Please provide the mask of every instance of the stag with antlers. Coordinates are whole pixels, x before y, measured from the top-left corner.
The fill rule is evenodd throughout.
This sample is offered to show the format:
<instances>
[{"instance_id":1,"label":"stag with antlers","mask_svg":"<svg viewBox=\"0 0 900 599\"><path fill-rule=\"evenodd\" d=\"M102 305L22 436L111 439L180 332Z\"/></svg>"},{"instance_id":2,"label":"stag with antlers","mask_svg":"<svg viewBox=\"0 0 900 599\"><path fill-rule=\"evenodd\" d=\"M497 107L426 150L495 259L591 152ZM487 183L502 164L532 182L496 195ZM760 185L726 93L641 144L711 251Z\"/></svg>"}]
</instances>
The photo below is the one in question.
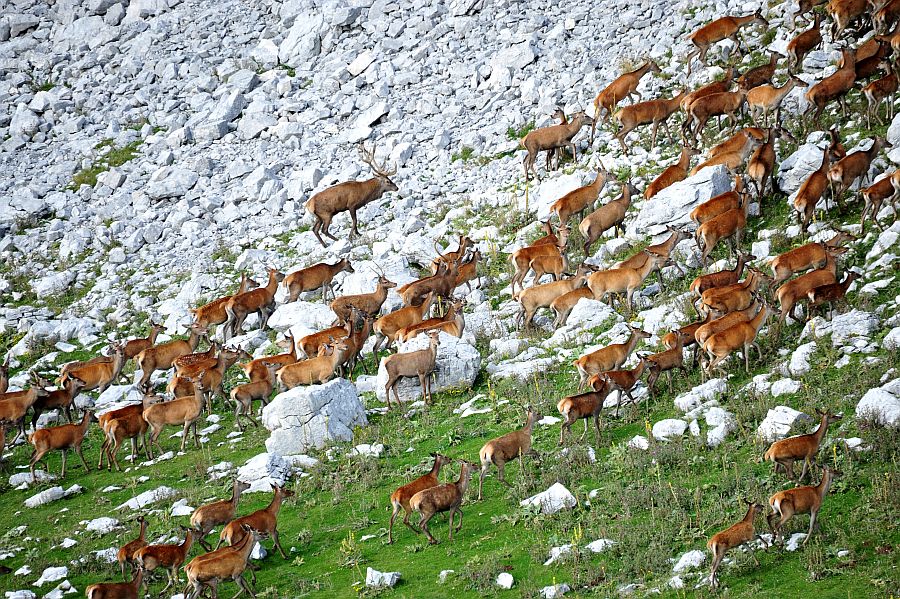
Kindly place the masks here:
<instances>
[{"instance_id":1,"label":"stag with antlers","mask_svg":"<svg viewBox=\"0 0 900 599\"><path fill-rule=\"evenodd\" d=\"M396 165L388 171L386 163L379 166L375 160L375 145L370 151L361 143L358 148L362 161L370 167L375 176L369 180L343 182L328 188L312 196L305 204L308 211L317 220L311 229L323 247L327 247L321 236L321 233L333 240L338 239L328 231L334 215L348 210L352 221L351 236L360 234L357 227L357 211L367 204L380 198L385 192L398 190L397 186L389 178L397 173Z\"/></svg>"}]
</instances>

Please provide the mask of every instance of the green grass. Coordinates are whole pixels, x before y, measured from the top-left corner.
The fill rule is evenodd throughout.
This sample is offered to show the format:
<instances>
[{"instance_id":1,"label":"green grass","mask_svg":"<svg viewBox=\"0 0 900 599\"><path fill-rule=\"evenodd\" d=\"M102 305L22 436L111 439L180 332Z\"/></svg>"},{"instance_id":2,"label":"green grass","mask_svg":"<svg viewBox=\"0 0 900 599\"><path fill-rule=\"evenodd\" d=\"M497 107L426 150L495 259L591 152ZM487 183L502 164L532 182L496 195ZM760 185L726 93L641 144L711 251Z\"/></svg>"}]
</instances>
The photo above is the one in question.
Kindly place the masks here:
<instances>
[{"instance_id":1,"label":"green grass","mask_svg":"<svg viewBox=\"0 0 900 599\"><path fill-rule=\"evenodd\" d=\"M105 139L96 145L95 150L101 150L107 147L112 148L99 157L88 167L76 173L73 178L69 188L73 190L79 189L81 185L88 185L92 187L96 184L98 175L111 169L122 165L130 161L137 155L139 148L143 141L138 139L120 148L116 148L112 139Z\"/></svg>"}]
</instances>

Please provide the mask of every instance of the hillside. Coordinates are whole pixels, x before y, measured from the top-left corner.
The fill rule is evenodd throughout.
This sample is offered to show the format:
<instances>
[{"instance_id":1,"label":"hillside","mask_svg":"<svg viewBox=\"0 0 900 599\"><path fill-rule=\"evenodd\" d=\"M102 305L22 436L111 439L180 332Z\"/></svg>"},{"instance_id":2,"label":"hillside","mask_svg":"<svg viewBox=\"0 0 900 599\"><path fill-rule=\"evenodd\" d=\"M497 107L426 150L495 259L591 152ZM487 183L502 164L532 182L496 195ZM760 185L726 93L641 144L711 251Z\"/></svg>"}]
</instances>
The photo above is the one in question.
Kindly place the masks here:
<instances>
[{"instance_id":1,"label":"hillside","mask_svg":"<svg viewBox=\"0 0 900 599\"><path fill-rule=\"evenodd\" d=\"M263 328L254 313L226 344L242 350L239 361L284 353L283 344L329 327L335 316L317 289L292 302L274 274L347 258L353 268L334 277L337 297L372 292L380 275L391 281L381 314L402 308L401 287L430 273L432 261L468 235L480 255L476 278L454 290L466 324L460 338L441 333L432 402L423 404L415 376L400 383L401 406L385 407L385 348L373 355L374 333L349 378L278 392L246 430L239 430L228 393L248 379L237 365L224 370L224 394L198 422L200 447L190 437L181 453L179 426L164 429L154 460L130 461L128 440L118 455L123 471L96 469L105 436L92 422L82 449L90 472L70 450L63 479L60 451L50 451L36 482L27 471L32 448L6 417L0 520L0 589L11 599L81 594L93 583L122 580L114 552L137 535L137 516L146 516L150 543L180 542L193 509L230 495L234 478L250 482L237 511L243 515L270 504L272 483L294 491L280 510L278 529L286 559L264 538L253 588L260 597L620 596L891 597L900 594L896 514L900 506L900 318L895 191L867 217L861 192L900 165L900 115L891 120L886 103L870 121L859 81L846 97L847 115L836 100L812 119L804 92L839 69L844 46L860 49L874 34L866 21L835 39L827 29L795 73L803 81L781 103L773 185L759 195L751 184L741 248L763 275L758 295L776 311L761 326L746 370L739 350L706 376L685 347L685 368L660 377L652 395L645 374L622 405L609 393L598 439L578 421L561 448L558 400L581 391L573 359L628 338L633 328L647 332L621 368L640 368L642 356L663 350L664 335L697 319L690 283L700 275L735 267L735 253L721 240L703 265L689 212L728 190L747 164L710 166L645 200L644 189L682 154L684 112L677 110L651 141L651 126L639 126L627 138L627 154L604 116L580 130L554 170L537 155L537 179L524 177L522 137L565 116L595 115L594 97L615 78L652 60L660 68L639 79L638 100L667 99L722 79L729 63L742 73L765 63L808 25L791 26L794 3L597 2L374 1L16 0L0 16L0 351L8 358L10 391L32 387L34 372L53 383L64 364L110 353L112 342L147 336L158 322L157 343L189 337L196 307L236 292L241 274L275 290L274 310ZM632 310L612 296L581 299L559 328L550 309L537 310L533 330L520 325L509 255L541 238L556 199L595 180L599 171L608 177L594 207L607 206L634 185L620 235L610 229L588 245L575 220L565 248L568 274L584 263L601 272L684 230L667 263L638 284ZM717 592L710 588L708 538L744 517L747 499L760 502L795 484L762 458L773 440L815 430L818 409L842 416L828 427L810 478L816 485L825 464L838 472L818 516L819 528L804 545L808 515L787 521L784 546L755 542L727 553ZM491 465L479 497L477 470L462 504L463 524L450 541L446 513L430 521L437 546L397 521L389 545L390 493L431 468L433 451L455 458L439 475L442 483L457 480L460 459L477 462L484 442L521 427L530 407L541 416L532 433L535 454L508 463L505 487ZM844 300L808 319L808 301L782 324L771 262L778 254L849 233L837 260L836 281L857 272ZM849 155L887 140L842 197L820 200L807 229L799 221L793 202L828 151L832 127ZM358 210L358 237L346 212L336 216L321 245L305 203L334 184L373 177L368 161L387 171L396 187ZM689 33L724 15L750 15L759 8L768 22L742 28L743 57L726 38L688 71ZM79 392L73 404L99 414L141 400L139 367L130 359L108 389ZM694 167L734 131L712 116L695 143ZM569 506L554 513L524 500L561 484ZM394 587L367 584L368 570L401 574ZM38 428L65 423L63 409L35 416ZM161 596L167 576L155 571L149 596ZM159 369L149 379L162 394L171 373ZM773 79L779 86L789 80L786 60L779 61ZM737 115L737 128L758 125L746 107ZM428 347L425 335L401 345L401 352ZM765 517L758 516L755 529L771 542ZM167 597L185 590L184 571ZM195 542L188 559L206 552ZM223 342L222 324L210 336Z\"/></svg>"}]
</instances>

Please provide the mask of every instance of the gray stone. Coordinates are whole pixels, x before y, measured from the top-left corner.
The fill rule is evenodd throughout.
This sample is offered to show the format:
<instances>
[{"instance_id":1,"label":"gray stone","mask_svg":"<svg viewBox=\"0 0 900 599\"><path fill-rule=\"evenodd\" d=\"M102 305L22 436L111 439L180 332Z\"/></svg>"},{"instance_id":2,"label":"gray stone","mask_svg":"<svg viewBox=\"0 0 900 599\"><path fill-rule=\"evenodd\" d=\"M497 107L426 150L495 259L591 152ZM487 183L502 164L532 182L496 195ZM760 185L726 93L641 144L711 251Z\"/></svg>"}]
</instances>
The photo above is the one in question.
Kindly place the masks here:
<instances>
[{"instance_id":1,"label":"gray stone","mask_svg":"<svg viewBox=\"0 0 900 599\"><path fill-rule=\"evenodd\" d=\"M644 239L648 236L657 236L666 232L666 226L680 227L691 223L688 214L698 205L721 193L731 190L733 182L725 166L720 165L705 168L693 176L669 186L655 196L652 201L644 203L633 223L628 226L627 235L633 239Z\"/></svg>"},{"instance_id":2,"label":"gray stone","mask_svg":"<svg viewBox=\"0 0 900 599\"><path fill-rule=\"evenodd\" d=\"M544 514L553 514L563 509L569 509L573 508L577 505L577 501L574 495L563 485L557 482L545 491L528 498L520 501L520 506L533 506L540 507L540 511Z\"/></svg>"},{"instance_id":3,"label":"gray stone","mask_svg":"<svg viewBox=\"0 0 900 599\"><path fill-rule=\"evenodd\" d=\"M321 14L313 15L299 15L284 40L279 47L279 59L281 63L294 66L310 60L318 55L321 49L320 33L324 24L323 18Z\"/></svg>"},{"instance_id":4,"label":"gray stone","mask_svg":"<svg viewBox=\"0 0 900 599\"><path fill-rule=\"evenodd\" d=\"M759 426L757 430L757 435L764 441L771 442L783 438L789 434L792 428L802 421L810 422L812 419L807 415L803 413L786 406L779 406L769 410L765 419Z\"/></svg>"},{"instance_id":5,"label":"gray stone","mask_svg":"<svg viewBox=\"0 0 900 599\"><path fill-rule=\"evenodd\" d=\"M896 428L900 428L900 395L895 391L900 390L899 378L881 387L870 389L863 395L856 407L856 416L860 419L872 420L882 426Z\"/></svg>"},{"instance_id":6,"label":"gray stone","mask_svg":"<svg viewBox=\"0 0 900 599\"><path fill-rule=\"evenodd\" d=\"M182 197L195 185L199 178L195 172L181 167L163 167L157 179L149 183L144 190L147 195L153 200L168 198Z\"/></svg>"},{"instance_id":7,"label":"gray stone","mask_svg":"<svg viewBox=\"0 0 900 599\"><path fill-rule=\"evenodd\" d=\"M17 106L9 125L9 131L11 135L31 139L38 131L40 124L40 118L23 103Z\"/></svg>"},{"instance_id":8,"label":"gray stone","mask_svg":"<svg viewBox=\"0 0 900 599\"><path fill-rule=\"evenodd\" d=\"M400 572L380 572L370 567L367 567L366 580L365 582L367 587L374 588L393 588L401 578Z\"/></svg>"},{"instance_id":9,"label":"gray stone","mask_svg":"<svg viewBox=\"0 0 900 599\"><path fill-rule=\"evenodd\" d=\"M506 68L518 71L522 69L533 62L537 56L534 50L528 42L513 45L503 49L496 53L491 59L490 63L492 68Z\"/></svg>"},{"instance_id":10,"label":"gray stone","mask_svg":"<svg viewBox=\"0 0 900 599\"><path fill-rule=\"evenodd\" d=\"M59 294L69 287L75 279L75 274L71 271L64 271L58 273L48 274L32 282L32 288L36 294L40 297Z\"/></svg>"},{"instance_id":11,"label":"gray stone","mask_svg":"<svg viewBox=\"0 0 900 599\"><path fill-rule=\"evenodd\" d=\"M11 38L17 37L32 28L37 26L41 21L33 15L17 13L10 13L5 15L5 19L9 26L9 34Z\"/></svg>"}]
</instances>

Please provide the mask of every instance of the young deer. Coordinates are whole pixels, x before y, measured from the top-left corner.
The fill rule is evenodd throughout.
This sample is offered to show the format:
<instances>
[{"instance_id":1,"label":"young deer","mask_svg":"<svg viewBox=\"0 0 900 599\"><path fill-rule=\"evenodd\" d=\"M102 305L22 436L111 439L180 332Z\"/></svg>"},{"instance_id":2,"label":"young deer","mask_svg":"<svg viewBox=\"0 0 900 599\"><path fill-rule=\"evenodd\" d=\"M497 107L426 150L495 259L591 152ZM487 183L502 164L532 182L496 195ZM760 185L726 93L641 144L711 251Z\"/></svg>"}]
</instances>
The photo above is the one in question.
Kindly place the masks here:
<instances>
[{"instance_id":1,"label":"young deer","mask_svg":"<svg viewBox=\"0 0 900 599\"><path fill-rule=\"evenodd\" d=\"M195 395L178 398L169 401L148 406L143 412L143 418L148 424L150 428L150 443L146 448L152 460L153 456L152 446L156 446L162 454L162 449L158 442L158 438L167 425L179 425L183 427L180 447L180 451L184 452L189 430L193 429L193 434L195 447L199 448L199 440L197 432L197 424L205 404L204 391L201 380L202 376L197 379L190 379L195 387Z\"/></svg>"},{"instance_id":2,"label":"young deer","mask_svg":"<svg viewBox=\"0 0 900 599\"><path fill-rule=\"evenodd\" d=\"M828 172L828 176L832 189L832 197L836 199L843 210L843 193L848 190L858 178L864 183L868 177L868 172L872 163L882 149L893 147L882 137L876 136L868 150L850 153L831 167Z\"/></svg>"},{"instance_id":3,"label":"young deer","mask_svg":"<svg viewBox=\"0 0 900 599\"><path fill-rule=\"evenodd\" d=\"M136 463L138 450L138 440L142 441L145 454L149 460L151 456L147 440L146 433L148 426L147 421L143 417L144 410L151 405L162 402L162 397L145 394L140 403L109 411L99 416L98 421L105 438L100 449L100 458L98 464L98 470L103 468L103 459L107 457L107 469L111 470L113 464L119 472L120 467L116 456L122 443L126 439L130 439L132 448L132 463Z\"/></svg>"},{"instance_id":4,"label":"young deer","mask_svg":"<svg viewBox=\"0 0 900 599\"><path fill-rule=\"evenodd\" d=\"M164 596L165 591L178 583L178 570L184 563L194 540L194 534L192 530L182 526L185 535L183 543L178 544L148 545L134 552L134 559L140 569L148 574L157 568L163 568L168 570L168 583L160 593L160 596Z\"/></svg>"},{"instance_id":5,"label":"young deer","mask_svg":"<svg viewBox=\"0 0 900 599\"><path fill-rule=\"evenodd\" d=\"M752 121L757 125L768 126L769 112L775 112L776 116L784 99L795 87L804 88L808 87L807 83L792 74L787 81L779 88L772 85L761 85L749 90L747 94L747 103L750 108ZM762 115L762 123L759 122ZM778 120L776 117L776 125Z\"/></svg>"},{"instance_id":6,"label":"young deer","mask_svg":"<svg viewBox=\"0 0 900 599\"><path fill-rule=\"evenodd\" d=\"M232 488L232 495L230 499L217 501L201 506L191 514L190 523L195 535L195 539L208 551L213 548L205 541L205 537L217 526L225 525L235 519L239 500L242 492L250 488L249 483L235 479Z\"/></svg>"},{"instance_id":7,"label":"young deer","mask_svg":"<svg viewBox=\"0 0 900 599\"><path fill-rule=\"evenodd\" d=\"M576 159L576 146L572 140L578 133L584 125L590 124L594 121L582 111L574 115L568 123L553 125L533 130L526 135L520 142L521 147L526 150L527 154L523 161L523 165L526 181L530 180L529 171L533 172L535 176L539 178L534 166L537 156L541 151L552 150L559 148L569 148Z\"/></svg>"},{"instance_id":8,"label":"young deer","mask_svg":"<svg viewBox=\"0 0 900 599\"><path fill-rule=\"evenodd\" d=\"M675 347L645 357L650 373L648 377L647 384L652 398L656 397L655 385L661 373L665 372L667 376L667 381L669 393L672 393L672 379L671 374L673 369L678 369L687 374L687 370L684 365L684 359L683 348L684 342L682 336L676 336L675 343Z\"/></svg>"},{"instance_id":9,"label":"young deer","mask_svg":"<svg viewBox=\"0 0 900 599\"><path fill-rule=\"evenodd\" d=\"M601 388L604 384L608 384L609 390L618 392L617 398L616 409L614 415L617 419L623 398L625 395L633 405L637 403L631 392L649 365L648 361L644 358L641 358L635 368L628 370L612 370L593 376L589 379L589 386L595 389ZM607 379L608 383L604 383L603 378Z\"/></svg>"},{"instance_id":10,"label":"young deer","mask_svg":"<svg viewBox=\"0 0 900 599\"><path fill-rule=\"evenodd\" d=\"M823 158L819 169L813 171L801 185L793 201L794 208L798 214L802 230L806 230L815 213L816 206L821 199L828 186L828 179L827 175L831 158L830 148L826 147L823 151Z\"/></svg>"},{"instance_id":11,"label":"young deer","mask_svg":"<svg viewBox=\"0 0 900 599\"><path fill-rule=\"evenodd\" d=\"M593 207L609 178L609 174L601 164L597 169L595 178L593 182L567 193L554 202L550 207L549 212L558 216L561 227L567 226L571 216L577 213L583 219L585 211Z\"/></svg>"},{"instance_id":12,"label":"young deer","mask_svg":"<svg viewBox=\"0 0 900 599\"><path fill-rule=\"evenodd\" d=\"M843 281L822 285L809 290L806 295L809 301L809 313L811 318L817 307L823 304L828 303L831 309L830 319L834 317L834 304L844 300L850 285L862 275L854 271L848 271Z\"/></svg>"},{"instance_id":13,"label":"young deer","mask_svg":"<svg viewBox=\"0 0 900 599\"><path fill-rule=\"evenodd\" d=\"M578 228L584 239L584 252L586 256L590 255L590 246L602 236L608 229L613 229L617 237L620 231L624 235L625 230L623 224L626 215L632 201L632 196L638 193L638 189L630 181L623 184L622 193L619 197L596 209L581 221Z\"/></svg>"},{"instance_id":14,"label":"young deer","mask_svg":"<svg viewBox=\"0 0 900 599\"><path fill-rule=\"evenodd\" d=\"M409 520L413 510L409 502L415 494L423 490L435 487L439 484L438 476L441 468L445 465L451 463L452 459L441 454L431 453L434 460L433 466L429 472L400 487L391 494L390 501L393 510L389 522L389 544L393 543L392 529L396 517L400 510L404 510L403 523L416 533L418 532Z\"/></svg>"},{"instance_id":15,"label":"young deer","mask_svg":"<svg viewBox=\"0 0 900 599\"><path fill-rule=\"evenodd\" d=\"M810 513L810 527L803 544L807 543L813 532L816 525L817 517L825 497L831 485L835 473L829 467L825 465L820 483L814 486L807 486L781 491L774 494L768 500L773 512L766 518L773 535L773 543L776 538L781 535L784 524L795 514ZM777 524L773 524L776 519L780 519Z\"/></svg>"},{"instance_id":16,"label":"young deer","mask_svg":"<svg viewBox=\"0 0 900 599\"><path fill-rule=\"evenodd\" d=\"M498 480L509 487L513 486L505 478L505 464L524 455L529 455L533 457L539 457L537 452L532 448L532 435L535 423L542 418L541 414L530 407L526 411L526 422L522 428L493 439L485 444L481 449L479 453L481 465L481 471L479 479L479 490L478 499L482 500L482 489L485 476L492 463L498 468Z\"/></svg>"},{"instance_id":17,"label":"young deer","mask_svg":"<svg viewBox=\"0 0 900 599\"><path fill-rule=\"evenodd\" d=\"M369 166L375 176L365 181L352 181L340 183L313 195L305 204L307 210L315 219L312 231L323 247L327 247L320 234L323 234L336 242L336 237L329 232L329 227L335 215L345 211L349 212L352 221L351 236L360 234L357 227L357 211L371 202L379 200L385 192L398 191L398 188L390 178L396 174L398 167L388 170L386 164L378 165L375 160L375 145L370 151L362 143L357 147L362 161Z\"/></svg>"},{"instance_id":18,"label":"young deer","mask_svg":"<svg viewBox=\"0 0 900 599\"><path fill-rule=\"evenodd\" d=\"M207 330L214 325L220 325L226 322L228 316L225 310L226 303L235 295L239 295L249 290L254 289L259 287L258 283L242 272L238 288L234 295L230 295L218 298L210 302L195 309L188 309L194 316L194 323L203 329Z\"/></svg>"},{"instance_id":19,"label":"young deer","mask_svg":"<svg viewBox=\"0 0 900 599\"><path fill-rule=\"evenodd\" d=\"M226 342L232 337L238 335L247 316L252 313L257 313L259 317L259 330L264 330L269 317L274 310L275 304L274 296L277 290L278 285L284 278L284 274L273 268L267 268L268 280L266 285L238 295L232 296L225 304L227 319L223 327L224 333L223 338Z\"/></svg>"},{"instance_id":20,"label":"young deer","mask_svg":"<svg viewBox=\"0 0 900 599\"><path fill-rule=\"evenodd\" d=\"M163 328L163 326L152 321L150 323L151 327L148 336L144 338L138 338L127 341L124 345L124 358L126 361L132 359L143 350L153 346L159 333Z\"/></svg>"},{"instance_id":21,"label":"young deer","mask_svg":"<svg viewBox=\"0 0 900 599\"><path fill-rule=\"evenodd\" d=\"M28 436L28 441L34 448L29 463L29 467L33 482L36 481L34 467L37 462L41 462L44 456L52 450L62 450L61 478L65 477L67 454L68 450L72 449L77 453L87 473L90 469L84 458L81 447L94 413L90 410L85 410L81 423L77 424L67 424L55 427L38 429ZM49 470L45 462L45 467Z\"/></svg>"},{"instance_id":22,"label":"young deer","mask_svg":"<svg viewBox=\"0 0 900 599\"><path fill-rule=\"evenodd\" d=\"M871 121L874 114L879 124L883 124L883 120L878 113L879 105L886 99L892 99L897 92L900 82L891 62L885 61L880 64L886 70L886 75L879 79L868 84L863 88L862 92L866 99L867 103L866 115L868 128L872 128ZM893 119L894 113L894 106L892 101L887 101L889 118Z\"/></svg>"},{"instance_id":23,"label":"young deer","mask_svg":"<svg viewBox=\"0 0 900 599\"><path fill-rule=\"evenodd\" d=\"M808 292L820 286L835 283L837 268L835 258L848 250L843 247L832 247L825 250L826 258L825 265L821 268L805 274L785 283L778 288L775 295L779 302L780 312L779 322L783 323L788 313L795 320L800 320L795 311L799 301L806 298Z\"/></svg>"},{"instance_id":24,"label":"young deer","mask_svg":"<svg viewBox=\"0 0 900 599\"><path fill-rule=\"evenodd\" d=\"M568 226L560 226L559 235L552 234L550 222L546 221L544 227L548 234L536 241L531 245L513 251L510 256L510 261L513 271L510 283L510 293L515 296L517 284L520 289L524 288L523 282L536 258L540 256L548 256L560 259L567 245L569 230Z\"/></svg>"},{"instance_id":25,"label":"young deer","mask_svg":"<svg viewBox=\"0 0 900 599\"><path fill-rule=\"evenodd\" d=\"M562 398L557 404L558 411L565 419L561 427L559 445L563 445L565 432L571 433L571 427L579 418L584 420L584 431L579 441L583 440L588 431L588 419L593 418L596 435L596 445L600 447L600 416L604 403L610 392L609 381L604 376L603 383L596 389Z\"/></svg>"},{"instance_id":26,"label":"young deer","mask_svg":"<svg viewBox=\"0 0 900 599\"><path fill-rule=\"evenodd\" d=\"M278 363L263 362L266 374L264 378L258 378L248 383L235 386L230 392L230 397L235 407L235 421L240 431L244 430L239 418L243 417L253 425L259 427L259 423L252 418L252 401L259 400L265 407L273 390L276 379L275 372L284 366Z\"/></svg>"},{"instance_id":27,"label":"young deer","mask_svg":"<svg viewBox=\"0 0 900 599\"><path fill-rule=\"evenodd\" d=\"M260 538L260 534L244 525L245 534L242 540L235 545L222 548L196 557L184 567L188 582L183 592L185 599L199 599L205 586L213 590L213 597L217 597L217 588L219 581L231 579L239 586L240 590L236 596L246 591L251 597L255 597L253 590L242 576L249 566L250 555ZM255 576L251 569L251 574L255 583Z\"/></svg>"},{"instance_id":28,"label":"young deer","mask_svg":"<svg viewBox=\"0 0 900 599\"><path fill-rule=\"evenodd\" d=\"M710 575L710 584L713 589L718 589L718 580L717 571L725 555L729 550L740 546L755 539L759 540L766 547L766 543L759 534L755 532L754 521L755 517L765 509L764 505L744 499L748 506L748 511L742 520L728 528L715 534L708 542L707 546L713 557L712 567ZM751 553L758 567L759 563L755 555Z\"/></svg>"},{"instance_id":29,"label":"young deer","mask_svg":"<svg viewBox=\"0 0 900 599\"><path fill-rule=\"evenodd\" d=\"M670 116L679 109L682 100L688 91L684 90L677 95L669 99L657 99L641 102L619 109L614 115L622 127L615 135L625 153L629 154L629 149L625 142L625 137L638 126L652 124L651 137L651 145L656 146L657 133L659 125L663 124L672 144L674 139L668 126L667 121Z\"/></svg>"},{"instance_id":30,"label":"young deer","mask_svg":"<svg viewBox=\"0 0 900 599\"><path fill-rule=\"evenodd\" d=\"M515 299L520 303L521 309L517 321L521 323L524 329L531 329L533 325L533 319L537 311L542 308L548 308L553 301L566 293L585 286L587 276L594 267L581 263L573 276L567 279L560 280L534 286L520 292Z\"/></svg>"},{"instance_id":31,"label":"young deer","mask_svg":"<svg viewBox=\"0 0 900 599\"><path fill-rule=\"evenodd\" d=\"M468 488L473 471L477 469L477 465L471 462L461 460L461 466L460 477L456 482L443 484L419 491L410 500L410 507L420 514L419 527L427 536L430 544L438 544L437 540L432 535L428 527L428 523L436 513L449 511L449 540L452 541L454 516L459 515L455 531L459 531L462 525L463 513L460 507Z\"/></svg>"},{"instance_id":32,"label":"young deer","mask_svg":"<svg viewBox=\"0 0 900 599\"><path fill-rule=\"evenodd\" d=\"M142 569L136 568L131 582L119 583L98 583L90 585L85 589L86 599L139 599L141 596L139 590L143 580L144 573Z\"/></svg>"},{"instance_id":33,"label":"young deer","mask_svg":"<svg viewBox=\"0 0 900 599\"><path fill-rule=\"evenodd\" d=\"M710 375L713 369L731 353L739 348L743 350L745 365L745 370L749 375L749 351L751 346L756 348L761 360L761 350L755 340L761 328L773 311L768 305L764 304L762 308L754 318L748 321L737 324L730 328L710 336L703 345L703 349L707 352L709 361L707 365L706 374Z\"/></svg>"},{"instance_id":34,"label":"young deer","mask_svg":"<svg viewBox=\"0 0 900 599\"><path fill-rule=\"evenodd\" d=\"M197 347L202 336L206 334L206 328L198 323L194 323L189 326L189 336L188 340L177 339L145 349L135 357L136 369L142 371L138 386L146 391L150 388L149 382L152 374L158 370L167 370L172 368L174 361L179 357L191 354Z\"/></svg>"},{"instance_id":35,"label":"young deer","mask_svg":"<svg viewBox=\"0 0 900 599\"><path fill-rule=\"evenodd\" d=\"M804 120L811 111L816 109L811 122L818 121L826 105L834 100L839 100L844 118L847 116L845 97L849 90L853 88L855 82L856 72L855 66L856 62L856 51L851 48L843 48L842 52L843 66L829 76L810 87L805 94L809 107L803 115Z\"/></svg>"},{"instance_id":36,"label":"young deer","mask_svg":"<svg viewBox=\"0 0 900 599\"><path fill-rule=\"evenodd\" d=\"M769 261L774 275L773 285L777 285L789 279L796 274L812 268L821 268L827 262L827 252L829 248L840 247L842 243L849 241L855 241L857 238L850 234L840 230L829 240L825 242L812 242L786 252Z\"/></svg>"},{"instance_id":37,"label":"young deer","mask_svg":"<svg viewBox=\"0 0 900 599\"><path fill-rule=\"evenodd\" d=\"M789 42L787 47L788 67L789 72L793 72L800 67L806 54L818 46L822 43L821 26L822 16L820 12L815 12L812 26L795 37Z\"/></svg>"},{"instance_id":38,"label":"young deer","mask_svg":"<svg viewBox=\"0 0 900 599\"><path fill-rule=\"evenodd\" d=\"M678 161L676 164L668 166L660 175L656 177L644 191L644 199L650 199L664 189L674 184L687 178L691 157L700 154L698 150L688 145L684 145Z\"/></svg>"},{"instance_id":39,"label":"young deer","mask_svg":"<svg viewBox=\"0 0 900 599\"><path fill-rule=\"evenodd\" d=\"M872 222L883 232L885 228L878 222L877 217L885 200L890 199L895 216L897 214L896 199L897 195L893 183L894 175L900 171L894 171L876 182L861 192L864 200L864 207L861 216L860 226L861 228L861 235L865 235L865 226L867 218L871 218ZM900 175L897 175L899 180Z\"/></svg>"},{"instance_id":40,"label":"young deer","mask_svg":"<svg viewBox=\"0 0 900 599\"><path fill-rule=\"evenodd\" d=\"M288 558L281 545L277 528L277 519L284 500L294 496L294 492L284 487L274 486L273 491L273 499L267 507L233 520L223 528L220 534L220 538L217 550L224 540L233 546L241 542L247 534L245 526L251 530L272 538L275 547L284 559Z\"/></svg>"},{"instance_id":41,"label":"young deer","mask_svg":"<svg viewBox=\"0 0 900 599\"><path fill-rule=\"evenodd\" d=\"M146 541L146 531L148 523L143 515L139 515L137 519L139 526L139 534L137 538L120 547L117 553L117 560L119 564L123 579L127 580L125 573L125 567L127 563L133 570L137 570L134 554L139 550L148 545Z\"/></svg>"},{"instance_id":42,"label":"young deer","mask_svg":"<svg viewBox=\"0 0 900 599\"><path fill-rule=\"evenodd\" d=\"M590 144L594 142L596 126L597 121L600 117L601 110L605 111L604 118L608 123L619 101L634 95L639 102L641 97L637 90L640 81L648 72L661 73L660 69L656 62L649 60L633 71L622 74L605 87L594 99L594 121L592 122Z\"/></svg>"},{"instance_id":43,"label":"young deer","mask_svg":"<svg viewBox=\"0 0 900 599\"><path fill-rule=\"evenodd\" d=\"M631 332L627 340L623 343L613 344L584 355L572 362L580 376L579 389L583 389L586 382L592 375L619 369L627 360L641 339L650 338L651 334L636 327L629 326Z\"/></svg>"},{"instance_id":44,"label":"young deer","mask_svg":"<svg viewBox=\"0 0 900 599\"><path fill-rule=\"evenodd\" d=\"M283 342L288 345L290 351L280 354L261 357L240 365L251 382L266 380L269 376L269 365L276 365L279 367L294 363L298 361L298 357L296 349L297 346L293 337L290 333L287 333ZM315 349L317 354L318 348Z\"/></svg>"},{"instance_id":45,"label":"young deer","mask_svg":"<svg viewBox=\"0 0 900 599\"><path fill-rule=\"evenodd\" d=\"M826 433L828 425L840 421L843 417L816 409L816 413L820 416L820 425L814 433L794 436L773 442L764 455L764 460L773 463L776 475L780 467L791 480L802 481L811 470L812 462L814 461ZM796 476L793 465L796 460L803 460L803 468L798 480Z\"/></svg>"},{"instance_id":46,"label":"young deer","mask_svg":"<svg viewBox=\"0 0 900 599\"><path fill-rule=\"evenodd\" d=\"M355 271L346 257L333 264L321 262L288 274L281 283L288 292L287 302L295 302L301 293L314 291L321 288L323 301L327 300L327 292L330 290L334 299L333 278L341 272L355 273Z\"/></svg>"},{"instance_id":47,"label":"young deer","mask_svg":"<svg viewBox=\"0 0 900 599\"><path fill-rule=\"evenodd\" d=\"M607 294L624 294L628 311L632 310L634 292L641 287L646 279L652 271L659 269L668 261L667 257L647 252L647 261L639 268L616 268L592 273L587 279L587 284L596 300L603 301ZM609 307L614 307L614 302L611 298Z\"/></svg>"},{"instance_id":48,"label":"young deer","mask_svg":"<svg viewBox=\"0 0 900 599\"><path fill-rule=\"evenodd\" d=\"M696 48L685 57L688 67L687 75L690 75L693 56L697 56L700 62L706 66L706 55L710 47L717 42L727 39L732 40L738 49L742 42L739 36L739 32L741 28L755 24L760 24L767 27L768 22L758 9L755 13L743 16L728 16L717 19L699 28L689 35L688 39Z\"/></svg>"},{"instance_id":49,"label":"young deer","mask_svg":"<svg viewBox=\"0 0 900 599\"><path fill-rule=\"evenodd\" d=\"M378 279L375 291L371 293L343 296L334 299L329 306L337 317L335 324L345 323L349 321L351 316L351 307L355 307L359 311L370 315L377 316L388 295L388 289L395 288L397 285L381 274Z\"/></svg>"},{"instance_id":50,"label":"young deer","mask_svg":"<svg viewBox=\"0 0 900 599\"><path fill-rule=\"evenodd\" d=\"M59 409L63 410L69 423L73 422L71 413L71 409L74 399L85 386L85 382L73 375L69 375L65 379L61 388L49 392L46 397L39 397L32 407L33 412L31 422L32 427L36 427L37 422L44 411L48 410Z\"/></svg>"},{"instance_id":51,"label":"young deer","mask_svg":"<svg viewBox=\"0 0 900 599\"><path fill-rule=\"evenodd\" d=\"M387 374L387 382L385 386L387 408L390 409L390 395L393 391L399 409L401 404L398 392L396 388L400 378L418 376L424 401L428 403L432 401L431 383L430 379L435 370L440 331L431 330L427 333L430 339L429 347L425 349L409 352L394 354L383 359L383 364Z\"/></svg>"},{"instance_id":52,"label":"young deer","mask_svg":"<svg viewBox=\"0 0 900 599\"><path fill-rule=\"evenodd\" d=\"M777 64L779 58L784 58L784 55L770 49L770 58L769 62L757 67L750 69L740 76L737 81L739 89L749 91L764 84L771 83L772 77L774 76Z\"/></svg>"}]
</instances>

